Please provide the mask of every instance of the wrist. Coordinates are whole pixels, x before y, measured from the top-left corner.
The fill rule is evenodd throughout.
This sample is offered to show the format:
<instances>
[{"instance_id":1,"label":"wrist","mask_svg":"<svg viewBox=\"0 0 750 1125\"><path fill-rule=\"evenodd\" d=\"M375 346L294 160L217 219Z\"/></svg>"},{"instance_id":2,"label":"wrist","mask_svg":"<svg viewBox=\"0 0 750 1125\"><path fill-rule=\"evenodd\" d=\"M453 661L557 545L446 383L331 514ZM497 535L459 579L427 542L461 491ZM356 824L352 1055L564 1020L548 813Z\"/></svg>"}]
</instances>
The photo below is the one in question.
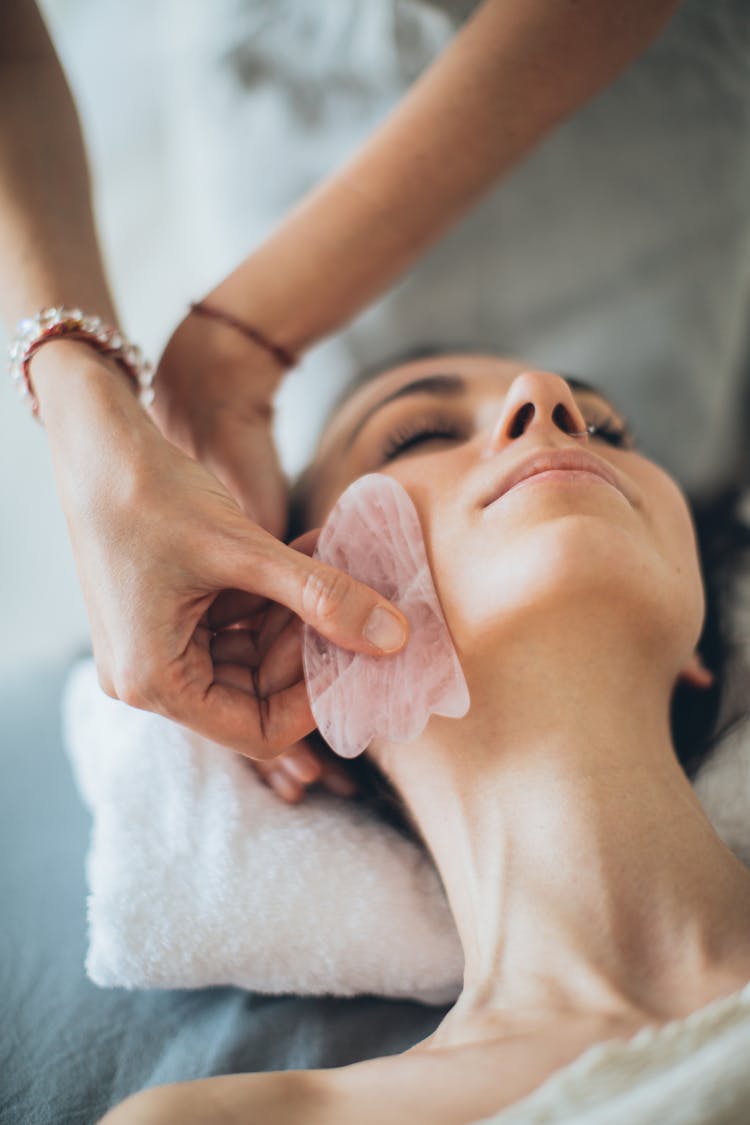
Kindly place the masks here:
<instances>
[{"instance_id":1,"label":"wrist","mask_svg":"<svg viewBox=\"0 0 750 1125\"><path fill-rule=\"evenodd\" d=\"M127 505L145 470L154 465L163 447L171 447L138 400L127 376L111 362L76 341L61 341L46 345L35 357L34 379L44 423L58 494L71 530L124 501Z\"/></svg>"},{"instance_id":2,"label":"wrist","mask_svg":"<svg viewBox=\"0 0 750 1125\"><path fill-rule=\"evenodd\" d=\"M282 370L287 370L297 365L297 357L291 351L270 339L259 329L245 320L204 299L198 302L191 302L189 306L190 313L196 316L211 320L228 328L264 351L275 361Z\"/></svg>"},{"instance_id":3,"label":"wrist","mask_svg":"<svg viewBox=\"0 0 750 1125\"><path fill-rule=\"evenodd\" d=\"M239 302L227 297L219 286L206 297L190 303L187 318L193 327L193 331L201 334L202 350L208 349L216 364L227 372L240 373L240 393L242 397L250 393L251 399L264 399L270 403L286 372L297 364L299 358L269 337L249 315L235 311Z\"/></svg>"},{"instance_id":4,"label":"wrist","mask_svg":"<svg viewBox=\"0 0 750 1125\"><path fill-rule=\"evenodd\" d=\"M306 348L315 342L314 333L307 339L307 333L300 333L296 327L297 318L291 316L290 309L294 284L294 278L287 273L288 292L284 293L286 284L277 278L272 286L268 283L269 264L258 257L259 251L255 251L206 295L202 302L206 307L218 310L255 331L268 347L226 323L212 322L227 344L231 335L234 339L234 344L245 343L253 359L253 372L257 372L265 382L274 382L274 391L291 368L299 364ZM194 317L205 324L209 323L208 319L192 313ZM278 352L289 357L290 362L284 362Z\"/></svg>"},{"instance_id":5,"label":"wrist","mask_svg":"<svg viewBox=\"0 0 750 1125\"><path fill-rule=\"evenodd\" d=\"M139 399L144 404L149 404L153 398L152 388L153 368L144 359L139 348L130 341L121 330L106 324L98 317L85 315L80 309L62 306L44 308L34 316L22 319L19 323L10 351L10 374L23 398L28 401L32 414L43 424L30 372L31 362L37 352L53 342L61 340L83 342L87 347L115 364L129 379L137 390Z\"/></svg>"},{"instance_id":6,"label":"wrist","mask_svg":"<svg viewBox=\"0 0 750 1125\"><path fill-rule=\"evenodd\" d=\"M56 469L64 475L69 471L75 473L88 464L90 449L104 441L120 447L123 452L134 447L137 435L156 429L136 397L132 382L116 364L79 341L60 340L47 343L34 357L32 363L33 384Z\"/></svg>"},{"instance_id":7,"label":"wrist","mask_svg":"<svg viewBox=\"0 0 750 1125\"><path fill-rule=\"evenodd\" d=\"M40 411L46 428L58 429L90 407L120 404L122 409L136 416L146 417L137 396L137 384L115 360L99 352L84 341L62 338L48 341L33 355L30 366L33 391L40 405Z\"/></svg>"},{"instance_id":8,"label":"wrist","mask_svg":"<svg viewBox=\"0 0 750 1125\"><path fill-rule=\"evenodd\" d=\"M223 320L189 311L168 343L158 365L154 383L157 407L170 381L170 368L176 366L184 379L189 377L189 397L202 400L207 418L216 408L238 409L243 405L264 404L270 409L285 370L267 349ZM223 310L223 306L207 297L218 308Z\"/></svg>"}]
</instances>

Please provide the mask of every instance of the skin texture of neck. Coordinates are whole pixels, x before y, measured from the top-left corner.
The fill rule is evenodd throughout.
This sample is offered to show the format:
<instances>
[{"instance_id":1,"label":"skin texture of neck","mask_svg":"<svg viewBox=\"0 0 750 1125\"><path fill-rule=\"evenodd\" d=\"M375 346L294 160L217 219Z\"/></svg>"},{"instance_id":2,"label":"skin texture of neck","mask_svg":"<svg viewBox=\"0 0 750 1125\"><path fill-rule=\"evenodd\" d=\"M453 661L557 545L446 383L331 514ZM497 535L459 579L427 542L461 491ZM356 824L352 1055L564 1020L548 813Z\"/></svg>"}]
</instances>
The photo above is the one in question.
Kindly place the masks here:
<instances>
[{"instance_id":1,"label":"skin texture of neck","mask_svg":"<svg viewBox=\"0 0 750 1125\"><path fill-rule=\"evenodd\" d=\"M750 963L750 875L717 836L674 755L667 716L672 685L641 645L630 647L593 612L574 623L564 609L559 617L528 624L523 638L462 657L473 703L465 719L454 721L433 717L417 743L372 748L409 805L440 872L465 952L463 995L430 1040L431 1046L456 1046L573 1015L662 1021L683 1016L711 999L726 980L728 993Z\"/></svg>"}]
</instances>

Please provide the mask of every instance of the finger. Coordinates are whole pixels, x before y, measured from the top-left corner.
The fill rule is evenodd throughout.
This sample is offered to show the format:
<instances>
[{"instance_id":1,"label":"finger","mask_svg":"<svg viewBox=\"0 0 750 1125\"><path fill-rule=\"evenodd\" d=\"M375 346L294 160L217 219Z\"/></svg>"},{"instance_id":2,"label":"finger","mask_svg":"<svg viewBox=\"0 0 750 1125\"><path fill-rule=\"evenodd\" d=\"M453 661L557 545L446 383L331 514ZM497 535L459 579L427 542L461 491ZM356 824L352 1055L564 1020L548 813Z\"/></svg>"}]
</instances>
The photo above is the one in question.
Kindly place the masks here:
<instances>
[{"instance_id":1,"label":"finger","mask_svg":"<svg viewBox=\"0 0 750 1125\"><path fill-rule=\"evenodd\" d=\"M251 763L263 777L268 777L276 771L284 772L297 784L307 787L317 782L320 778L322 770L322 765L318 760L313 751L308 748L305 742L301 742L268 761L255 761Z\"/></svg>"},{"instance_id":2,"label":"finger","mask_svg":"<svg viewBox=\"0 0 750 1125\"><path fill-rule=\"evenodd\" d=\"M266 609L267 603L265 599L244 590L227 589L221 591L210 606L207 615L206 623L215 630L224 628L228 625L240 621L249 621L255 618L259 619Z\"/></svg>"},{"instance_id":3,"label":"finger","mask_svg":"<svg viewBox=\"0 0 750 1125\"><path fill-rule=\"evenodd\" d=\"M243 665L255 668L259 663L258 645L255 634L247 629L233 629L220 632L211 639L211 653L214 664L221 663L230 663Z\"/></svg>"},{"instance_id":4,"label":"finger","mask_svg":"<svg viewBox=\"0 0 750 1125\"><path fill-rule=\"evenodd\" d=\"M275 765L279 759L275 759L269 762L255 761L251 759L246 759L247 767L260 777L262 782L288 803L297 803L300 798L306 790L306 786L286 770Z\"/></svg>"},{"instance_id":5,"label":"finger","mask_svg":"<svg viewBox=\"0 0 750 1125\"><path fill-rule=\"evenodd\" d=\"M320 783L339 795L352 795L359 791L359 785L343 763L338 760L331 754L320 758L321 770Z\"/></svg>"},{"instance_id":6,"label":"finger","mask_svg":"<svg viewBox=\"0 0 750 1125\"><path fill-rule=\"evenodd\" d=\"M258 697L252 671L244 665L229 663L215 664L214 681L219 684L238 689L254 697Z\"/></svg>"},{"instance_id":7,"label":"finger","mask_svg":"<svg viewBox=\"0 0 750 1125\"><path fill-rule=\"evenodd\" d=\"M289 803L296 803L300 800L304 793L304 786L280 769L271 772L269 782L276 793Z\"/></svg>"},{"instance_id":8,"label":"finger","mask_svg":"<svg viewBox=\"0 0 750 1125\"><path fill-rule=\"evenodd\" d=\"M303 678L302 637L302 623L281 606L288 623L265 656L259 667L258 645L252 633L247 630L230 630L220 633L212 639L211 652L216 671L213 678L220 682L233 684L244 689L250 685L254 694L264 696L271 695L291 686ZM239 666L228 675L219 673L220 667ZM247 674L247 669L254 670L257 680Z\"/></svg>"},{"instance_id":9,"label":"finger","mask_svg":"<svg viewBox=\"0 0 750 1125\"><path fill-rule=\"evenodd\" d=\"M273 790L281 799L289 804L297 804L301 797L305 792L305 787L301 785L281 769L272 769L263 778L263 783Z\"/></svg>"},{"instance_id":10,"label":"finger","mask_svg":"<svg viewBox=\"0 0 750 1125\"><path fill-rule=\"evenodd\" d=\"M261 763L247 758L247 767L260 777L263 784L274 791L280 797L289 803L296 803L304 792L304 787L297 781L283 770L275 768L275 763Z\"/></svg>"},{"instance_id":11,"label":"finger","mask_svg":"<svg viewBox=\"0 0 750 1125\"><path fill-rule=\"evenodd\" d=\"M264 655L257 674L258 691L263 696L271 696L297 682L304 681L302 639L303 623L297 618L291 618L287 625L268 651Z\"/></svg>"},{"instance_id":12,"label":"finger","mask_svg":"<svg viewBox=\"0 0 750 1125\"><path fill-rule=\"evenodd\" d=\"M290 547L300 552L312 557L316 545L321 533L322 528L314 528L307 531L289 542Z\"/></svg>"},{"instance_id":13,"label":"finger","mask_svg":"<svg viewBox=\"0 0 750 1125\"><path fill-rule=\"evenodd\" d=\"M221 665L211 669L211 682L199 688L159 700L159 705L150 707L201 735L254 759L272 759L311 732L315 727L304 682L300 682L267 698L257 697L253 689L250 670L231 665ZM217 674L233 681L229 684L215 678ZM239 681L246 676L244 684Z\"/></svg>"},{"instance_id":14,"label":"finger","mask_svg":"<svg viewBox=\"0 0 750 1125\"><path fill-rule=\"evenodd\" d=\"M361 791L359 785L343 766L335 761L321 760L316 752L307 742L303 741L275 758L268 761L247 759L248 767L253 769L269 787L273 788L286 800L287 788L282 793L275 784L278 773L284 773L298 786L306 789L315 784L320 784L336 796L345 797L353 797Z\"/></svg>"},{"instance_id":15,"label":"finger","mask_svg":"<svg viewBox=\"0 0 750 1125\"><path fill-rule=\"evenodd\" d=\"M339 796L352 796L359 791L359 786L344 764L334 757L331 751L311 745L310 740L304 740L275 758L271 764L285 769L294 777L308 786L313 784L320 783Z\"/></svg>"},{"instance_id":16,"label":"finger","mask_svg":"<svg viewBox=\"0 0 750 1125\"><path fill-rule=\"evenodd\" d=\"M204 621L197 624L194 633L194 641L199 648L205 651L209 651L211 643L212 631Z\"/></svg>"},{"instance_id":17,"label":"finger","mask_svg":"<svg viewBox=\"0 0 750 1125\"><path fill-rule=\"evenodd\" d=\"M267 610L259 631L258 641L261 652L270 649L276 639L281 633L289 621L293 620L300 621L286 606L272 602L267 604Z\"/></svg>"},{"instance_id":18,"label":"finger","mask_svg":"<svg viewBox=\"0 0 750 1125\"><path fill-rule=\"evenodd\" d=\"M276 772L276 759L271 759L267 761L255 760L251 758L245 758L247 768L260 778L263 783L270 788L273 788L273 784L274 776Z\"/></svg>"},{"instance_id":19,"label":"finger","mask_svg":"<svg viewBox=\"0 0 750 1125\"><path fill-rule=\"evenodd\" d=\"M290 776L296 780L309 784L317 780L321 772L321 767L315 753L301 740L290 749L284 749L282 753L273 757L266 763L259 759L256 763L261 768L264 764L270 767L289 767ZM215 666L214 675L215 683L242 691L253 698L258 699L258 684L252 670L242 664L222 663ZM278 686L274 692L282 691L301 679L301 668L295 680Z\"/></svg>"},{"instance_id":20,"label":"finger","mask_svg":"<svg viewBox=\"0 0 750 1125\"><path fill-rule=\"evenodd\" d=\"M333 643L352 651L383 655L399 651L408 639L408 623L404 615L376 591L346 574L274 539L260 528L249 525L244 542L234 545L236 550L226 553L225 584L259 593L286 606Z\"/></svg>"},{"instance_id":21,"label":"finger","mask_svg":"<svg viewBox=\"0 0 750 1125\"><path fill-rule=\"evenodd\" d=\"M321 763L312 751L303 744L299 746L287 751L274 760L281 767L296 781L306 786L312 785L320 779L323 768Z\"/></svg>"}]
</instances>

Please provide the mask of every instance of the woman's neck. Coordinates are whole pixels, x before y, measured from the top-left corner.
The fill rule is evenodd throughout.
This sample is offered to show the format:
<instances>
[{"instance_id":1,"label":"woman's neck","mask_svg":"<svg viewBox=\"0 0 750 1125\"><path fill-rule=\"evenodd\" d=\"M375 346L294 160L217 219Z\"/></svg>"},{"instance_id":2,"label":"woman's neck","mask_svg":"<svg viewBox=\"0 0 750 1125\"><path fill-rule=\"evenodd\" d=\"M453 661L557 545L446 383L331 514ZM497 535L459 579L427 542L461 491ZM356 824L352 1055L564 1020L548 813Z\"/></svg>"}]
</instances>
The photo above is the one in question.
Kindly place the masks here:
<instances>
[{"instance_id":1,"label":"woman's neck","mask_svg":"<svg viewBox=\"0 0 750 1125\"><path fill-rule=\"evenodd\" d=\"M750 971L750 874L718 838L675 757L668 722L670 683L659 683L641 660L559 659L553 676L549 667L549 637L536 659L526 646L523 661L505 660L502 675L481 674L482 661L467 672L472 694L472 711L459 723L434 717L418 744L384 747L386 768L408 800L441 874L465 952L464 992L432 1041L447 1045L493 1034L509 1021L548 1021L555 1013L675 1019L712 999L712 990Z\"/></svg>"}]
</instances>

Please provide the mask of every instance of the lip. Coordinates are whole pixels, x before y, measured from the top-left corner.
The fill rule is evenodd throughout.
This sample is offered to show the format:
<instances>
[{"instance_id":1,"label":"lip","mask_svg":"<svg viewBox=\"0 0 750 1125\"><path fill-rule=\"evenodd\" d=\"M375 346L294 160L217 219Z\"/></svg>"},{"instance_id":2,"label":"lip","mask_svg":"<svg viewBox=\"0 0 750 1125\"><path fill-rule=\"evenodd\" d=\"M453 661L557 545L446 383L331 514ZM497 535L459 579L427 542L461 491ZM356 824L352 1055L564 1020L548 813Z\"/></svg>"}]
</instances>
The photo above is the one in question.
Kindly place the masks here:
<instances>
[{"instance_id":1,"label":"lip","mask_svg":"<svg viewBox=\"0 0 750 1125\"><path fill-rule=\"evenodd\" d=\"M581 450L548 450L543 452L536 452L523 458L502 475L500 479L493 484L481 502L481 507L486 507L505 494L515 485L535 475L549 471L560 470L578 471L597 475L624 495L625 492L612 468L594 455Z\"/></svg>"}]
</instances>

